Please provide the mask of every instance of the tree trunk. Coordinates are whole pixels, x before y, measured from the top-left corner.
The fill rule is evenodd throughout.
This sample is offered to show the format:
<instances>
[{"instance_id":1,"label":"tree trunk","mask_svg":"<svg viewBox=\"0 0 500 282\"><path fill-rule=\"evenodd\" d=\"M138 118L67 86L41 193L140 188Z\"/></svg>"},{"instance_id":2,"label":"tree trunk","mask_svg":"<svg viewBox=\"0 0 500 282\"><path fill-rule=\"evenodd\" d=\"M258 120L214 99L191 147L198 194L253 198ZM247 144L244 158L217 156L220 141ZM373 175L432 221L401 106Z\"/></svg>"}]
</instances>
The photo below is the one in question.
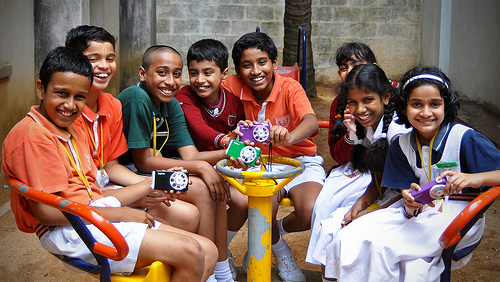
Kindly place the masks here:
<instances>
[{"instance_id":1,"label":"tree trunk","mask_svg":"<svg viewBox=\"0 0 500 282\"><path fill-rule=\"evenodd\" d=\"M306 92L309 97L316 97L315 74L311 44L311 8L312 0L286 0L285 3L284 26L284 39L283 62L283 66L292 66L297 60L297 48L302 47L302 43L298 42L299 26L303 26L306 31ZM301 48L300 56L298 63L302 72L303 69L302 64L302 49Z\"/></svg>"}]
</instances>

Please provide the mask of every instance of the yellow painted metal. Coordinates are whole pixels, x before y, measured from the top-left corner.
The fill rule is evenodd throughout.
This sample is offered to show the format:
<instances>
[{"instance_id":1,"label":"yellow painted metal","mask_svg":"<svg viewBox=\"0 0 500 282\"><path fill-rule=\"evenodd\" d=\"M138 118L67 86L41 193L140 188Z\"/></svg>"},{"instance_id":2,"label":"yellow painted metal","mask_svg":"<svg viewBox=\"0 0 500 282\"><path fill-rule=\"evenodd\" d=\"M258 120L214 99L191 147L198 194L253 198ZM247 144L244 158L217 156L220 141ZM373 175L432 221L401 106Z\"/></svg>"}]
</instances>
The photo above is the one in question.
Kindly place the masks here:
<instances>
[{"instance_id":1,"label":"yellow painted metal","mask_svg":"<svg viewBox=\"0 0 500 282\"><path fill-rule=\"evenodd\" d=\"M220 173L223 178L244 194L248 195L248 205L249 209L248 220L248 249L249 261L248 266L247 281L258 282L260 281L265 282L271 281L271 228L272 210L271 197L274 195L293 179L296 175L288 175L283 180L278 183L276 179L263 178L265 171L264 166L267 162L270 156L262 156L261 160L262 164L260 172L253 172L243 171L242 174L244 178L242 184L232 177ZM300 162L289 158L279 157L273 157L272 162L286 164L297 167L301 166Z\"/></svg>"},{"instance_id":2,"label":"yellow painted metal","mask_svg":"<svg viewBox=\"0 0 500 282\"><path fill-rule=\"evenodd\" d=\"M247 277L247 281L271 281L271 224L272 214L271 197L259 197L249 196L248 200L249 212L249 220L248 225L249 231L249 244L248 251L249 257ZM262 216L265 219L263 220L256 217ZM255 240L253 243L251 239Z\"/></svg>"}]
</instances>

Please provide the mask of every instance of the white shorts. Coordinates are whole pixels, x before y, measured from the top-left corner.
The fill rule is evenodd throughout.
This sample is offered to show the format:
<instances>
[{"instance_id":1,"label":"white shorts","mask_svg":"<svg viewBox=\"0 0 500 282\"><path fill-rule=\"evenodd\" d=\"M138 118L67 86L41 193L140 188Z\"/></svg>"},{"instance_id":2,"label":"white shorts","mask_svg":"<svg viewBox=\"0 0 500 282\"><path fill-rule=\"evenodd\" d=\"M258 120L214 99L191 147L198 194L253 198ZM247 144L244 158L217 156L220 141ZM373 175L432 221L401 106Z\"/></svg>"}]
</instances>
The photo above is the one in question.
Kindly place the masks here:
<instances>
[{"instance_id":1,"label":"white shorts","mask_svg":"<svg viewBox=\"0 0 500 282\"><path fill-rule=\"evenodd\" d=\"M289 183L284 187L287 193L294 187L300 184L307 182L315 182L323 185L325 181L326 175L325 171L323 167L324 159L320 156L317 155L313 156L299 156L292 159L302 162L304 164L305 168L303 172L297 176ZM271 171L275 172L280 171L289 170L293 168L293 166L286 165L284 164L272 163L271 167ZM260 165L256 167L247 169L250 171L256 171L260 169ZM282 181L283 179L277 180ZM269 169L269 163L268 166Z\"/></svg>"},{"instance_id":2,"label":"white shorts","mask_svg":"<svg viewBox=\"0 0 500 282\"><path fill-rule=\"evenodd\" d=\"M94 257L72 226L59 226L45 233L40 239L43 248L54 254L64 255L70 257L79 258L87 262L97 264ZM112 223L125 239L129 248L129 253L123 260L119 261L109 260L110 269L112 273L130 273L134 271L141 243L148 227L147 224L131 222ZM113 246L109 239L96 227L91 224L86 224L87 227L98 242L111 246ZM116 207L117 200L113 197L107 197L97 201L104 202L107 207L111 206ZM155 221L154 230L162 223ZM97 206L103 206L98 203L92 203ZM115 203L112 199L116 200Z\"/></svg>"}]
</instances>

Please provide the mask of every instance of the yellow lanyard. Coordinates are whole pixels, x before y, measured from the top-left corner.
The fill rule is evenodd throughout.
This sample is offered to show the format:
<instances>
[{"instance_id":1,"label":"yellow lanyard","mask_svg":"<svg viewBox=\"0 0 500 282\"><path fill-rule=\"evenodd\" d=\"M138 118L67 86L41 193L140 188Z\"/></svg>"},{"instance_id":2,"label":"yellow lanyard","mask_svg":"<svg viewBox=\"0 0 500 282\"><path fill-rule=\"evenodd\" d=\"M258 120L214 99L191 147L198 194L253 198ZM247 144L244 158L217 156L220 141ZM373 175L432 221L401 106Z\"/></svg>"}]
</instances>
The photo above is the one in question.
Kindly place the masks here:
<instances>
[{"instance_id":1,"label":"yellow lanyard","mask_svg":"<svg viewBox=\"0 0 500 282\"><path fill-rule=\"evenodd\" d=\"M83 166L80 159L79 158L77 149L73 139L72 140L70 136L71 142L72 144L76 154L76 159L78 160L80 167L80 169L79 169L70 153L68 151L60 140L59 141L66 153L75 170L76 170L80 178L84 184L86 188L90 198L89 203L92 203L93 199L93 193L90 187L88 180L84 175L82 171L83 167Z\"/></svg>"},{"instance_id":2,"label":"yellow lanyard","mask_svg":"<svg viewBox=\"0 0 500 282\"><path fill-rule=\"evenodd\" d=\"M99 123L99 117L97 120L100 126L100 133L101 135L99 145L100 143L100 155L98 152L98 143L97 145L95 141L91 130L90 127L86 121L85 123L87 128L95 150L97 155L100 167L101 174L104 175L104 170L103 168L104 166L102 158L103 158L103 134L102 123L103 122Z\"/></svg>"},{"instance_id":3,"label":"yellow lanyard","mask_svg":"<svg viewBox=\"0 0 500 282\"><path fill-rule=\"evenodd\" d=\"M416 138L416 142L419 154L424 171L428 180L431 181L432 173L432 148L434 140L437 134L437 131L436 133L431 140L429 146L429 156L428 161L429 173L427 173L427 172L423 158L423 156L420 142L418 137L418 133L415 134Z\"/></svg>"},{"instance_id":4,"label":"yellow lanyard","mask_svg":"<svg viewBox=\"0 0 500 282\"><path fill-rule=\"evenodd\" d=\"M165 120L164 118L167 129L167 136L164 142L161 147L157 153L156 146L156 138L157 134L156 125L156 117L153 117L154 125L154 132L153 147L154 153L153 151L154 156L158 156L158 154L159 154L166 143L169 137L169 128L168 123L166 119Z\"/></svg>"}]
</instances>

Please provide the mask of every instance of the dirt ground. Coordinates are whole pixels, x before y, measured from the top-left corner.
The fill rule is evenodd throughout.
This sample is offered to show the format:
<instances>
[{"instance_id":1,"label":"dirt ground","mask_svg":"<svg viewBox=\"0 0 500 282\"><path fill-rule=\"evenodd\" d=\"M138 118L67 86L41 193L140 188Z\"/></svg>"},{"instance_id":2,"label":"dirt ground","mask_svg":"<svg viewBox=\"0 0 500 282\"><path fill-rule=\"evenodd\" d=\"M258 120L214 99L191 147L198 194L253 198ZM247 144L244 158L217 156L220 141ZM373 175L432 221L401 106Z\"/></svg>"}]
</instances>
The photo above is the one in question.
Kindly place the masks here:
<instances>
[{"instance_id":1,"label":"dirt ground","mask_svg":"<svg viewBox=\"0 0 500 282\"><path fill-rule=\"evenodd\" d=\"M17 229L12 212L8 211L8 202L10 193L8 189L0 189L0 281L97 281L85 274L76 273L65 268L61 262L41 248L39 241L35 235L23 233ZM471 261L463 268L452 272L452 281L500 281L500 219L497 213L500 213L500 201L496 201L489 209L486 214L486 229L481 243L475 251ZM284 237L292 249L294 255L301 268L305 271L309 281L320 281L319 267L304 262L309 238L309 231L284 235ZM310 98L319 120L328 120L330 104L334 97L334 92L331 85L317 85L318 97ZM241 270L242 260L247 248L247 230L244 226L230 244L230 249L236 259L236 266L238 266L238 281L246 281L245 275ZM325 158L325 169L329 169L334 163L329 154L327 142L327 129L322 129L315 141L318 146L318 153ZM294 208L290 207L281 207L278 218L285 216ZM273 282L276 277L274 268L273 270Z\"/></svg>"}]
</instances>

